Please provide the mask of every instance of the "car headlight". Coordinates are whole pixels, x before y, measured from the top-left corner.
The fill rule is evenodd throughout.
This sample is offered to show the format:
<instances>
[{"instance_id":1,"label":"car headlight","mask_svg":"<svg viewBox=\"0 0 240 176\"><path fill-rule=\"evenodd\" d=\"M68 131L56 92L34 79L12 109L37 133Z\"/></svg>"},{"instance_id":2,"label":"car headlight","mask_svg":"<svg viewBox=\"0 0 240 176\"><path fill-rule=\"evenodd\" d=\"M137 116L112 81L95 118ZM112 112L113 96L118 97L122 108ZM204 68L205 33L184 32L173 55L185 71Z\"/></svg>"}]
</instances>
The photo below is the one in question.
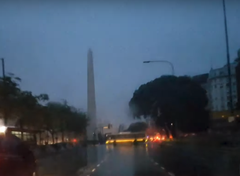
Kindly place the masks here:
<instances>
[{"instance_id":1,"label":"car headlight","mask_svg":"<svg viewBox=\"0 0 240 176\"><path fill-rule=\"evenodd\" d=\"M7 129L7 127L5 126L0 126L0 133L5 133Z\"/></svg>"}]
</instances>

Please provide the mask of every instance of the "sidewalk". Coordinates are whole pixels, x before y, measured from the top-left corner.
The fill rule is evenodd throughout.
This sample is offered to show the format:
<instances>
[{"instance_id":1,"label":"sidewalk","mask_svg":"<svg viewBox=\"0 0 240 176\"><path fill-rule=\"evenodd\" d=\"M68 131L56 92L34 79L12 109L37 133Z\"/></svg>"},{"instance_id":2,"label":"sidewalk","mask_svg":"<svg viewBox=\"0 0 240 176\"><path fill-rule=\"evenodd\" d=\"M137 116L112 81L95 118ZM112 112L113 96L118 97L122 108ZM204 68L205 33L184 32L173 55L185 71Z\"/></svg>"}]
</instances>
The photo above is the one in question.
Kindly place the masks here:
<instances>
[{"instance_id":1,"label":"sidewalk","mask_svg":"<svg viewBox=\"0 0 240 176\"><path fill-rule=\"evenodd\" d=\"M39 176L77 176L81 175L85 173L90 173L93 167L95 166L107 156L106 146L90 146L86 148L84 147L75 148L71 150L67 150L62 152L53 154L48 157L40 157L37 161L38 170Z\"/></svg>"},{"instance_id":2,"label":"sidewalk","mask_svg":"<svg viewBox=\"0 0 240 176\"><path fill-rule=\"evenodd\" d=\"M80 168L84 166L85 163L84 158L84 152L85 152L83 148L78 148L80 149L74 149L72 150L47 157L38 159L37 161L37 165L39 176L70 176L75 175L76 171Z\"/></svg>"}]
</instances>

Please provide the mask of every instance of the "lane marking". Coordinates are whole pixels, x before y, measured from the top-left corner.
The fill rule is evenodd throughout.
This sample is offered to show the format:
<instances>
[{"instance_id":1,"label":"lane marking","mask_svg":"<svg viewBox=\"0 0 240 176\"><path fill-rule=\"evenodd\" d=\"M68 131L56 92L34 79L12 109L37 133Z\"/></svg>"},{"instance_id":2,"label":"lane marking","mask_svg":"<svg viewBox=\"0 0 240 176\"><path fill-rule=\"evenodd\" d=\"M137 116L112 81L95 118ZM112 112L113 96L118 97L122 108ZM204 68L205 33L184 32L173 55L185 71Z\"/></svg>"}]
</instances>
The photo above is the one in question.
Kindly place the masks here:
<instances>
[{"instance_id":1,"label":"lane marking","mask_svg":"<svg viewBox=\"0 0 240 176\"><path fill-rule=\"evenodd\" d=\"M92 172L96 171L95 170L95 169L96 168L92 169Z\"/></svg>"},{"instance_id":2,"label":"lane marking","mask_svg":"<svg viewBox=\"0 0 240 176\"><path fill-rule=\"evenodd\" d=\"M176 175L170 172L167 173L171 176L175 176Z\"/></svg>"},{"instance_id":3,"label":"lane marking","mask_svg":"<svg viewBox=\"0 0 240 176\"><path fill-rule=\"evenodd\" d=\"M156 163L155 161L155 165L158 165L157 161Z\"/></svg>"},{"instance_id":4,"label":"lane marking","mask_svg":"<svg viewBox=\"0 0 240 176\"><path fill-rule=\"evenodd\" d=\"M162 166L161 169L165 170L164 166L163 168Z\"/></svg>"},{"instance_id":5,"label":"lane marking","mask_svg":"<svg viewBox=\"0 0 240 176\"><path fill-rule=\"evenodd\" d=\"M101 165L99 164L96 166L99 167Z\"/></svg>"}]
</instances>

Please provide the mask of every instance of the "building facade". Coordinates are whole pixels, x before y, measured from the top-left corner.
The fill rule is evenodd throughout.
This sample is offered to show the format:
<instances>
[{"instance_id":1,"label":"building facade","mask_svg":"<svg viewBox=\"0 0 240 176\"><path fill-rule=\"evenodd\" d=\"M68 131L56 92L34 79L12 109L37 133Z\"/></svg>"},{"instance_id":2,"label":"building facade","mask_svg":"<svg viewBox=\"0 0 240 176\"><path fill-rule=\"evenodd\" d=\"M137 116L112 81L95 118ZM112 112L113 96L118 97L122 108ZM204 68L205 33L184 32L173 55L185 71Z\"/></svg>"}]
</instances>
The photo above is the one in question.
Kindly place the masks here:
<instances>
[{"instance_id":1,"label":"building facade","mask_svg":"<svg viewBox=\"0 0 240 176\"><path fill-rule=\"evenodd\" d=\"M237 110L240 110L240 48L238 51L238 55L236 59L237 64L236 69L236 77L237 83L236 81L237 85L237 90L238 96L238 100L239 104L238 102L236 109L237 107Z\"/></svg>"},{"instance_id":2,"label":"building facade","mask_svg":"<svg viewBox=\"0 0 240 176\"><path fill-rule=\"evenodd\" d=\"M230 109L230 94L229 87L230 85L228 75L228 69L227 65L226 65L221 68L215 69L211 69L209 73L207 87L208 96L209 100L209 103L211 111L216 111L214 112L221 111L226 111ZM237 63L235 63L237 62L231 63L231 74L232 94L232 104L233 108L235 108L237 101L237 89L236 72L235 67L236 69Z\"/></svg>"}]
</instances>

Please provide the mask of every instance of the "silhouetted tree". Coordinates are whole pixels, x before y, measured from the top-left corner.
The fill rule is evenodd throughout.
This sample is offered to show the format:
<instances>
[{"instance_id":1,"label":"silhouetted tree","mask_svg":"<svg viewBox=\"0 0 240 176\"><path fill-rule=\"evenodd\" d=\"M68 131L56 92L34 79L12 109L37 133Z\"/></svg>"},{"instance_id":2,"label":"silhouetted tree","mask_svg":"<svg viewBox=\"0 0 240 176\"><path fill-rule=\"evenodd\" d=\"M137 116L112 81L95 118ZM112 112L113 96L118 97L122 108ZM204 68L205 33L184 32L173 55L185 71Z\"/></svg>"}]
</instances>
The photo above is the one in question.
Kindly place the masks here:
<instances>
[{"instance_id":1,"label":"silhouetted tree","mask_svg":"<svg viewBox=\"0 0 240 176\"><path fill-rule=\"evenodd\" d=\"M5 76L4 78L0 77L0 113L6 125L7 125L9 119L13 119L17 121L16 125L21 128L44 129L48 130L52 135L53 143L55 139L54 135L57 132L61 132L63 141L65 132L81 133L85 131L87 124L87 117L85 113L76 108L69 106L65 100L64 103L54 102L49 102L45 105L42 105L49 100L48 94L33 95L31 91L22 91L19 86L21 79L13 74L9 74L9 76Z\"/></svg>"},{"instance_id":2,"label":"silhouetted tree","mask_svg":"<svg viewBox=\"0 0 240 176\"><path fill-rule=\"evenodd\" d=\"M10 74L9 76L1 77L0 78L0 111L5 124L6 125L8 124L8 120L15 117L15 108L17 108L16 102L17 103L18 96L20 92L19 84L21 80L19 77L15 77L14 74Z\"/></svg>"},{"instance_id":3,"label":"silhouetted tree","mask_svg":"<svg viewBox=\"0 0 240 176\"><path fill-rule=\"evenodd\" d=\"M161 77L142 85L134 92L132 97L129 103L130 108L134 117L138 118L142 116L144 117L151 116L155 121L157 125L166 129L167 130L171 130L174 135L177 128L178 129L184 132L196 132L208 129L209 121L209 113L206 109L208 102L206 92L199 84L194 81L189 77L185 76L178 77L174 76L163 76Z\"/></svg>"},{"instance_id":4,"label":"silhouetted tree","mask_svg":"<svg viewBox=\"0 0 240 176\"><path fill-rule=\"evenodd\" d=\"M146 131L146 130L148 127L146 123L144 122L138 122L134 123L130 124L130 125L127 130L127 131L134 132L139 132Z\"/></svg>"}]
</instances>

